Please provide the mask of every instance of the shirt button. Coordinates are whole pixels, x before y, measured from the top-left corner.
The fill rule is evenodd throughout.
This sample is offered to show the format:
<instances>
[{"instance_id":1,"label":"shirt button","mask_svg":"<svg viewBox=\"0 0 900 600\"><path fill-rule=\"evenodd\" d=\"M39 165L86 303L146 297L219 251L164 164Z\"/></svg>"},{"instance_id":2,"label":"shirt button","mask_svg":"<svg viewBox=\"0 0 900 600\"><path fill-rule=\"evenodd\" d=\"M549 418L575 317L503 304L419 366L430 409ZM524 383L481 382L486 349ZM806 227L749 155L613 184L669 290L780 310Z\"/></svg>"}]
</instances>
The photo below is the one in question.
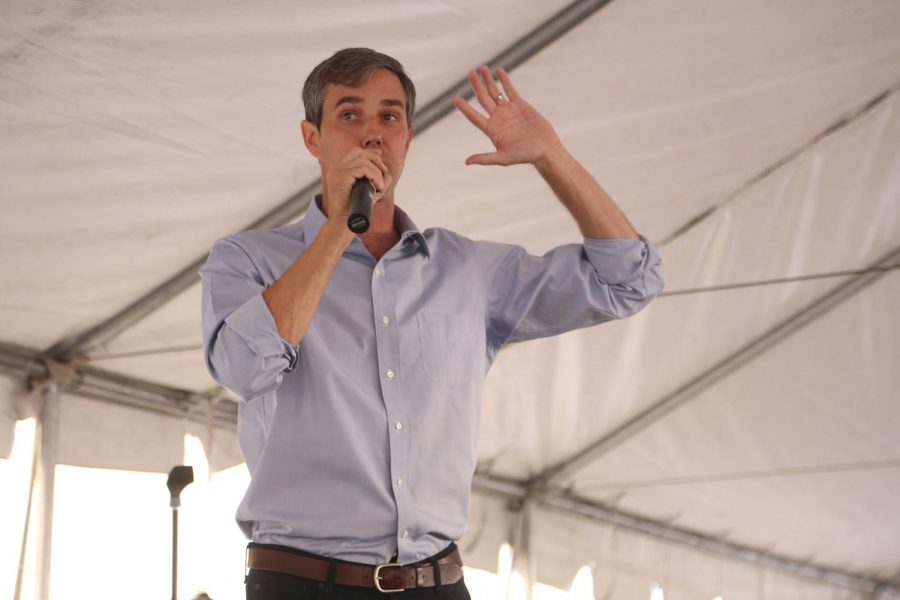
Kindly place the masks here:
<instances>
[{"instance_id":1,"label":"shirt button","mask_svg":"<svg viewBox=\"0 0 900 600\"><path fill-rule=\"evenodd\" d=\"M389 379L393 379L395 375L395 374L392 370L388 370L386 373L387 378Z\"/></svg>"},{"instance_id":2,"label":"shirt button","mask_svg":"<svg viewBox=\"0 0 900 600\"><path fill-rule=\"evenodd\" d=\"M387 315L383 316L381 320L384 325L388 325L390 323L390 319Z\"/></svg>"},{"instance_id":3,"label":"shirt button","mask_svg":"<svg viewBox=\"0 0 900 600\"><path fill-rule=\"evenodd\" d=\"M405 539L408 537L408 530L404 529L401 534L401 536L404 540Z\"/></svg>"},{"instance_id":4,"label":"shirt button","mask_svg":"<svg viewBox=\"0 0 900 600\"><path fill-rule=\"evenodd\" d=\"M398 422L395 423L395 428L398 430L402 430L402 423L398 421Z\"/></svg>"},{"instance_id":5,"label":"shirt button","mask_svg":"<svg viewBox=\"0 0 900 600\"><path fill-rule=\"evenodd\" d=\"M376 276L379 275L381 275L382 272L380 268L375 268L374 272Z\"/></svg>"},{"instance_id":6,"label":"shirt button","mask_svg":"<svg viewBox=\"0 0 900 600\"><path fill-rule=\"evenodd\" d=\"M397 478L396 482L398 486L402 486L403 484L403 479L401 478Z\"/></svg>"}]
</instances>

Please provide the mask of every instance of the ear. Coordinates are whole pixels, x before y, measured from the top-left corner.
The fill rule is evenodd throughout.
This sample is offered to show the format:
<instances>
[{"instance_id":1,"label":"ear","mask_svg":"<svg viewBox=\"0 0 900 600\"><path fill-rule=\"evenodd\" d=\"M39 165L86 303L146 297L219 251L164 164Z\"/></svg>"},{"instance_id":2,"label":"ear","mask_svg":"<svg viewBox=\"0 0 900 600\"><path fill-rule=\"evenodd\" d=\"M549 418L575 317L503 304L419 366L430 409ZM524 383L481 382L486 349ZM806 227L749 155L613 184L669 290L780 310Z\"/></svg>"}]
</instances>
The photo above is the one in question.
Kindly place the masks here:
<instances>
[{"instance_id":1,"label":"ear","mask_svg":"<svg viewBox=\"0 0 900 600\"><path fill-rule=\"evenodd\" d=\"M408 135L405 150L409 151L408 150L414 134L414 127L410 126L408 129Z\"/></svg>"},{"instance_id":2,"label":"ear","mask_svg":"<svg viewBox=\"0 0 900 600\"><path fill-rule=\"evenodd\" d=\"M302 135L305 145L312 156L318 159L321 153L320 148L320 139L321 135L318 128L313 122L304 119L301 123L301 127Z\"/></svg>"}]
</instances>

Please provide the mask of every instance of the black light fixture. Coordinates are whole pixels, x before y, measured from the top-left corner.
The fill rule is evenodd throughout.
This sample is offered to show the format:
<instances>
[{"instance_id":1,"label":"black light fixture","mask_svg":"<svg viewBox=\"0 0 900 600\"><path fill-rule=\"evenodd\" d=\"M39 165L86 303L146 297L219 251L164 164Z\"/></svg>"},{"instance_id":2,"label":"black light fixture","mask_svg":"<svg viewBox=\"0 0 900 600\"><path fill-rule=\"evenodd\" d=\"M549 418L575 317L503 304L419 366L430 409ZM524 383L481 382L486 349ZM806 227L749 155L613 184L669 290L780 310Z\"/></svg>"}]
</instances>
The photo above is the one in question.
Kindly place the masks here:
<instances>
[{"instance_id":1,"label":"black light fixture","mask_svg":"<svg viewBox=\"0 0 900 600\"><path fill-rule=\"evenodd\" d=\"M175 466L170 472L168 477L167 484L171 497L170 502L173 517L172 556L172 600L177 600L177 563L178 531L178 509L180 506L180 494L182 490L195 480L192 466Z\"/></svg>"}]
</instances>

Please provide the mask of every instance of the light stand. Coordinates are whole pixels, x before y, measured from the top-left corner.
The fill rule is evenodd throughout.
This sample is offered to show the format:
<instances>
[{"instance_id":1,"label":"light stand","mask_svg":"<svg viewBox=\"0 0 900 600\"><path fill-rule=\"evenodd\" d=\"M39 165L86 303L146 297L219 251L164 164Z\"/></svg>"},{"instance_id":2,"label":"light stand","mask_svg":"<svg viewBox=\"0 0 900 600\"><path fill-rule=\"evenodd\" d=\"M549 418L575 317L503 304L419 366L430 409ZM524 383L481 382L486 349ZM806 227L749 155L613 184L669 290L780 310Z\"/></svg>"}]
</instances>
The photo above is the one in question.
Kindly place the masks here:
<instances>
[{"instance_id":1,"label":"light stand","mask_svg":"<svg viewBox=\"0 0 900 600\"><path fill-rule=\"evenodd\" d=\"M172 508L173 524L172 549L172 600L177 600L177 567L178 509L180 506L180 494L182 490L194 480L193 469L191 466L176 466L170 471L167 482L167 486L171 494L170 505Z\"/></svg>"}]
</instances>

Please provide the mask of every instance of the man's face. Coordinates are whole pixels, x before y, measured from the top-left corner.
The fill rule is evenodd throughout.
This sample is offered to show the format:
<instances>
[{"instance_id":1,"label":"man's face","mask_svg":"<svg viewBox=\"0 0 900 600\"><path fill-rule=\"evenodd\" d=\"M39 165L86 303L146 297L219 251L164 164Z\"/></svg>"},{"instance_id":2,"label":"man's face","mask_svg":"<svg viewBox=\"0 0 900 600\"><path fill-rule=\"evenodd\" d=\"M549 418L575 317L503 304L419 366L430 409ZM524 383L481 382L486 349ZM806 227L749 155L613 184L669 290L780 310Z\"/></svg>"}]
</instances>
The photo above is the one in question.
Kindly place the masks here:
<instances>
[{"instance_id":1,"label":"man's face","mask_svg":"<svg viewBox=\"0 0 900 600\"><path fill-rule=\"evenodd\" d=\"M388 169L387 188L382 196L386 198L392 198L394 188L402 172L413 131L406 119L406 99L400 80L388 70L378 69L360 87L352 87L330 84L326 87L321 126L317 130L304 124L304 138L311 153L318 158L324 174L330 167L340 164L352 149L359 147L379 150Z\"/></svg>"}]
</instances>

